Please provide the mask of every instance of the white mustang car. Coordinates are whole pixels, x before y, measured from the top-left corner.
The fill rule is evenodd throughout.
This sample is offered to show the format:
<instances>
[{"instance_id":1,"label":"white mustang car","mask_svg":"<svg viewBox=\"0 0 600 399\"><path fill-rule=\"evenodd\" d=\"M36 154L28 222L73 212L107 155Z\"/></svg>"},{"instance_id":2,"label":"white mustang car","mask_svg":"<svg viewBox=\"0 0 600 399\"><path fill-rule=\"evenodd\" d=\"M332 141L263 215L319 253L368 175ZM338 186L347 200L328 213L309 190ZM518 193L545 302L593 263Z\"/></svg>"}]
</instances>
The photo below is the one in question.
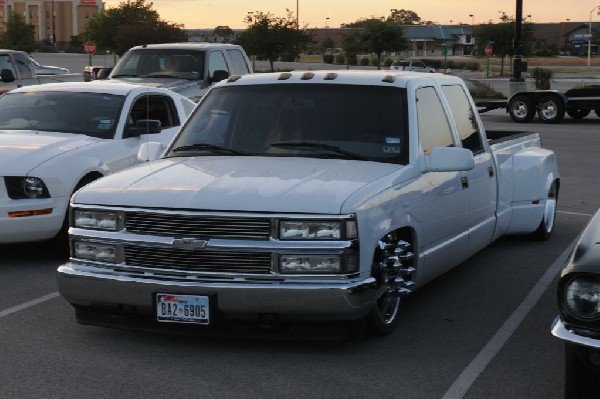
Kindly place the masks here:
<instances>
[{"instance_id":1,"label":"white mustang car","mask_svg":"<svg viewBox=\"0 0 600 399\"><path fill-rule=\"evenodd\" d=\"M75 82L77 83L55 83L23 87L4 94L0 99L0 244L50 239L66 231L69 199L74 192L86 184L101 177L134 165L140 145L148 140L168 144L196 104L190 100L169 90L129 84Z\"/></svg>"}]
</instances>

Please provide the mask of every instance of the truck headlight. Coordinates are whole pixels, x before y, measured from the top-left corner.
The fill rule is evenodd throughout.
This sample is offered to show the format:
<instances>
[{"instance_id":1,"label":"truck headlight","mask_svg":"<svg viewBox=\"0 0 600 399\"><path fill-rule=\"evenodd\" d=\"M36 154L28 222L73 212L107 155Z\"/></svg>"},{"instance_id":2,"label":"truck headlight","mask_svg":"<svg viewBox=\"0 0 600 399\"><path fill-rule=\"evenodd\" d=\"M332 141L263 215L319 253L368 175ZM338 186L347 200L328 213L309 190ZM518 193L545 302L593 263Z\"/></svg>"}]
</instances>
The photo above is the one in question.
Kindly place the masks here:
<instances>
[{"instance_id":1,"label":"truck headlight","mask_svg":"<svg viewBox=\"0 0 600 399\"><path fill-rule=\"evenodd\" d=\"M356 225L354 221L312 221L290 220L284 220L279 222L279 238L282 240L335 240L356 238Z\"/></svg>"},{"instance_id":2,"label":"truck headlight","mask_svg":"<svg viewBox=\"0 0 600 399\"><path fill-rule=\"evenodd\" d=\"M113 245L99 244L91 242L75 241L73 244L73 254L75 258L110 263L117 263L117 247Z\"/></svg>"},{"instance_id":3,"label":"truck headlight","mask_svg":"<svg viewBox=\"0 0 600 399\"><path fill-rule=\"evenodd\" d=\"M592 319L600 317L600 278L594 276L582 275L574 278L565 285L564 292L564 304L571 313L577 317L583 319Z\"/></svg>"},{"instance_id":4,"label":"truck headlight","mask_svg":"<svg viewBox=\"0 0 600 399\"><path fill-rule=\"evenodd\" d=\"M77 228L110 231L117 231L119 223L119 216L117 212L103 211L87 210L75 209L73 213L73 226Z\"/></svg>"},{"instance_id":5,"label":"truck headlight","mask_svg":"<svg viewBox=\"0 0 600 399\"><path fill-rule=\"evenodd\" d=\"M281 273L297 273L302 274L325 273L340 273L342 270L342 264L341 257L336 255L319 255L294 254L290 255L281 255L280 260L280 269Z\"/></svg>"},{"instance_id":6,"label":"truck headlight","mask_svg":"<svg viewBox=\"0 0 600 399\"><path fill-rule=\"evenodd\" d=\"M8 196L12 199L29 199L50 198L49 192L42 179L35 177L22 177L6 176L5 180Z\"/></svg>"}]
</instances>

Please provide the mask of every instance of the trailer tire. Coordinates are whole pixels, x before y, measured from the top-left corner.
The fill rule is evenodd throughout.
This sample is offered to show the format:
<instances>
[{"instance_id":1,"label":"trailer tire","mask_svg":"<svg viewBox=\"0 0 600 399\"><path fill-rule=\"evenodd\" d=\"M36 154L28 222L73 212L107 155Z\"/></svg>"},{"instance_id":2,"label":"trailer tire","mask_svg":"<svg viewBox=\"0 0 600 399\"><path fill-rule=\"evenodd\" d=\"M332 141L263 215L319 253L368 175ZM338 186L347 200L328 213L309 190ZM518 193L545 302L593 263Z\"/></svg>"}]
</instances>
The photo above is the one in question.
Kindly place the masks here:
<instances>
[{"instance_id":1,"label":"trailer tire","mask_svg":"<svg viewBox=\"0 0 600 399\"><path fill-rule=\"evenodd\" d=\"M522 95L516 95L510 102L508 106L508 111L511 118L514 122L519 123L528 123L534 118L535 114L535 108L532 100L528 96Z\"/></svg>"},{"instance_id":2,"label":"trailer tire","mask_svg":"<svg viewBox=\"0 0 600 399\"><path fill-rule=\"evenodd\" d=\"M595 114L599 117L600 117L600 109L596 109L595 111L594 109Z\"/></svg>"},{"instance_id":3,"label":"trailer tire","mask_svg":"<svg viewBox=\"0 0 600 399\"><path fill-rule=\"evenodd\" d=\"M565 113L565 107L564 103L561 98L555 95L544 96L540 101L538 111L538 115L541 120L545 123L553 124L561 122L563 120Z\"/></svg>"},{"instance_id":4,"label":"trailer tire","mask_svg":"<svg viewBox=\"0 0 600 399\"><path fill-rule=\"evenodd\" d=\"M586 117L590 114L591 110L579 109L567 109L566 112L571 118L576 119L581 119Z\"/></svg>"}]
</instances>

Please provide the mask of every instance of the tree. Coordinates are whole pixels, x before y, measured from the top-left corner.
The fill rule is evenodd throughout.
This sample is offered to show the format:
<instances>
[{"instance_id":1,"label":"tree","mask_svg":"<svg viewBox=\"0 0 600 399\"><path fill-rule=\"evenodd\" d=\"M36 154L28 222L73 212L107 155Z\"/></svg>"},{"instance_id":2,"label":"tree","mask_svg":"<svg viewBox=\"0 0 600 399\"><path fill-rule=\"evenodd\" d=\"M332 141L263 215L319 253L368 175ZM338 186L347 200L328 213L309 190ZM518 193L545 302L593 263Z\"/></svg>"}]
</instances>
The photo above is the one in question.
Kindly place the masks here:
<instances>
[{"instance_id":1,"label":"tree","mask_svg":"<svg viewBox=\"0 0 600 399\"><path fill-rule=\"evenodd\" d=\"M494 23L491 21L480 25L473 30L473 34L480 47L484 47L489 43L493 43L493 53L501 58L501 67L500 74L504 74L504 67L505 59L512 57L514 50L513 46L515 35L515 22L513 17L510 17L504 12L500 18L501 23ZM522 36L522 48L525 50L529 48L533 38L533 23L523 23Z\"/></svg>"},{"instance_id":2,"label":"tree","mask_svg":"<svg viewBox=\"0 0 600 399\"><path fill-rule=\"evenodd\" d=\"M346 57L346 61L347 69L349 69L349 65L357 65L357 57L363 49L363 45L361 41L359 31L357 30L350 30L350 31L342 35L341 42L341 46L344 51Z\"/></svg>"},{"instance_id":3,"label":"tree","mask_svg":"<svg viewBox=\"0 0 600 399\"><path fill-rule=\"evenodd\" d=\"M228 26L218 26L213 30L213 35L217 38L222 38L222 42L225 43L229 43L234 36L235 35L233 30Z\"/></svg>"},{"instance_id":4,"label":"tree","mask_svg":"<svg viewBox=\"0 0 600 399\"><path fill-rule=\"evenodd\" d=\"M187 36L183 29L183 25L167 22L160 19L158 12L152 9L153 3L145 4L145 0L132 0L134 1L121 2L118 7L111 8L102 13L96 14L91 18L86 28L86 40L93 40L99 48L112 51L117 54L122 54L130 48L137 45L159 43L167 43L187 41Z\"/></svg>"},{"instance_id":5,"label":"tree","mask_svg":"<svg viewBox=\"0 0 600 399\"><path fill-rule=\"evenodd\" d=\"M35 30L34 26L26 23L25 18L21 13L14 12L9 15L6 25L6 31L0 39L0 45L4 48L30 52L34 51L36 43L34 34Z\"/></svg>"},{"instance_id":6,"label":"tree","mask_svg":"<svg viewBox=\"0 0 600 399\"><path fill-rule=\"evenodd\" d=\"M387 17L387 21L395 23L399 25L417 25L421 24L422 20L414 11L402 9L398 10L399 9L392 9L390 16Z\"/></svg>"},{"instance_id":7,"label":"tree","mask_svg":"<svg viewBox=\"0 0 600 399\"><path fill-rule=\"evenodd\" d=\"M355 39L350 38L351 42L357 39L359 43L362 43L362 49L367 52L372 52L376 54L378 61L378 70L380 67L382 53L386 51L400 51L408 48L408 42L404 36L403 28L398 24L392 21L388 21L381 18L372 17L367 19L362 19L350 24L345 24L344 26L358 29L358 35Z\"/></svg>"},{"instance_id":8,"label":"tree","mask_svg":"<svg viewBox=\"0 0 600 399\"><path fill-rule=\"evenodd\" d=\"M299 29L296 24L296 20L290 10L286 10L287 14L286 17L277 17L269 12L266 13L258 11L248 13L245 22L250 26L236 37L235 43L241 45L247 53L261 60L268 60L270 64L271 70L274 70L274 62L280 59L288 60L293 59L312 41L311 37L307 35L304 29Z\"/></svg>"}]
</instances>

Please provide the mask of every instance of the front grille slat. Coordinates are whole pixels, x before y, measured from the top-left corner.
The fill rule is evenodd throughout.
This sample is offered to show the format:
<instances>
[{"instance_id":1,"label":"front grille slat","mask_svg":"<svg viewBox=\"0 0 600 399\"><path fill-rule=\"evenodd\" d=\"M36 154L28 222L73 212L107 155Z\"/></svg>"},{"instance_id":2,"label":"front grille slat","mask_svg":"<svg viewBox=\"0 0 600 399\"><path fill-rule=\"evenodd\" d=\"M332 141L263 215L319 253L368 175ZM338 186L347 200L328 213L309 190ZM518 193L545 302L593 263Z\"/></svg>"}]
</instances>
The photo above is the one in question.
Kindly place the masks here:
<instances>
[{"instance_id":1,"label":"front grille slat","mask_svg":"<svg viewBox=\"0 0 600 399\"><path fill-rule=\"evenodd\" d=\"M268 274L271 270L271 258L270 253L240 252L226 252L205 250L191 251L172 248L148 248L132 245L126 245L124 251L127 266L135 266L150 269L161 269L182 270L196 272L223 272Z\"/></svg>"},{"instance_id":2,"label":"front grille slat","mask_svg":"<svg viewBox=\"0 0 600 399\"><path fill-rule=\"evenodd\" d=\"M268 239L271 232L271 223L269 218L245 218L198 215L187 215L138 212L125 212L125 226L128 231L133 233L175 237L176 238L227 238Z\"/></svg>"}]
</instances>

